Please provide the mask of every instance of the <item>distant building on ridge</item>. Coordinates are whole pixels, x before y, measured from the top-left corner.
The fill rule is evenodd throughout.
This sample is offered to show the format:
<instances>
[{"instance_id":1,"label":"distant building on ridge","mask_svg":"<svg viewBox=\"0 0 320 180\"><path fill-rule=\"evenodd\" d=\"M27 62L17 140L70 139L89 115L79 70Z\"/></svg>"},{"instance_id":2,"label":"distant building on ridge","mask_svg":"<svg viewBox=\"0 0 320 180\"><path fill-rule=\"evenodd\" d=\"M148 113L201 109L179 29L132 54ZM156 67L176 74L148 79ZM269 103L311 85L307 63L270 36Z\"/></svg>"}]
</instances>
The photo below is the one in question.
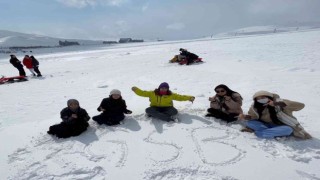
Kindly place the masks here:
<instances>
[{"instance_id":1,"label":"distant building on ridge","mask_svg":"<svg viewBox=\"0 0 320 180\"><path fill-rule=\"evenodd\" d=\"M143 39L139 40L140 39L125 38L120 38L119 43L125 43L138 42L144 42L144 40Z\"/></svg>"},{"instance_id":2,"label":"distant building on ridge","mask_svg":"<svg viewBox=\"0 0 320 180\"><path fill-rule=\"evenodd\" d=\"M66 41L59 41L59 45L62 46L69 46L76 45L80 45L78 42L74 41L75 42L64 40Z\"/></svg>"}]
</instances>

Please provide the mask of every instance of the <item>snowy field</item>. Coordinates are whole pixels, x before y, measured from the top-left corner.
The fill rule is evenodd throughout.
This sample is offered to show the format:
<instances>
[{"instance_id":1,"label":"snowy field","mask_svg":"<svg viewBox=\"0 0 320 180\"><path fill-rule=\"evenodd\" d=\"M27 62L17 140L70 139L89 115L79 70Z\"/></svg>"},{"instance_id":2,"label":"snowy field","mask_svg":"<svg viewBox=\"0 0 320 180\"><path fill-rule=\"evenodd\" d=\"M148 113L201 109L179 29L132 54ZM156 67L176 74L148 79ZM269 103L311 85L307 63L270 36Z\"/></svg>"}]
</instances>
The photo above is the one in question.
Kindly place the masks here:
<instances>
[{"instance_id":1,"label":"snowy field","mask_svg":"<svg viewBox=\"0 0 320 180\"><path fill-rule=\"evenodd\" d=\"M26 179L30 180L55 179L88 179L137 180L146 179L167 180L187 179L202 180L213 179L242 180L299 179L320 180L319 166L320 162L320 112L320 31L288 33L230 39L181 42L144 46L103 49L79 52L68 52L36 56L40 62L40 69L45 78L31 78L26 82L0 85L0 179ZM294 114L308 132L315 137L311 140L303 141L292 138L273 140L258 139L252 134L239 132L241 125L237 124L228 125L216 119L204 117L209 104L208 97L213 96L215 86L223 83L241 94L244 99L243 108L246 113L252 102L252 96L256 91L263 90L277 93L283 98L306 103L306 108ZM98 114L96 110L102 99L108 96L110 91L116 88L122 91L122 95L133 114L126 117L125 124L113 127L99 126L91 120L89 129L79 136L66 139L58 139L45 134L49 126L60 122L59 113L66 105L67 99L74 98L80 100L80 106L87 110L91 117ZM169 82L171 90L180 94L192 95L196 97L195 102L175 102L175 106L179 110L181 123L168 123L144 117L144 111L149 105L148 99L137 96L130 90L133 85L145 90L152 90L164 81ZM168 60L178 53L178 48L185 48L201 56L206 63L189 66L180 66L176 64L169 64ZM9 64L0 61L0 74L11 76L17 75L18 71Z\"/></svg>"}]
</instances>

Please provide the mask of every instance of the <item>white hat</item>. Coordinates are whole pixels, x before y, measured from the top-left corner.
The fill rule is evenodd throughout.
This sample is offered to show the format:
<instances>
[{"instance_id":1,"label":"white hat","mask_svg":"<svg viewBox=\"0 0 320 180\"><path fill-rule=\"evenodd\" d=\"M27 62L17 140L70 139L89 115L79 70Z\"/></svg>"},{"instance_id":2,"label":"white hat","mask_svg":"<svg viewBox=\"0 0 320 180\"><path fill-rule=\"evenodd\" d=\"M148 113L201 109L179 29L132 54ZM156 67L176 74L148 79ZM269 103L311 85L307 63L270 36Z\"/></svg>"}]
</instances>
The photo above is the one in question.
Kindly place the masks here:
<instances>
[{"instance_id":1,"label":"white hat","mask_svg":"<svg viewBox=\"0 0 320 180\"><path fill-rule=\"evenodd\" d=\"M253 95L253 99L257 98L259 96L267 96L273 98L274 97L273 93L271 93L267 91L262 90L257 92Z\"/></svg>"},{"instance_id":2,"label":"white hat","mask_svg":"<svg viewBox=\"0 0 320 180\"><path fill-rule=\"evenodd\" d=\"M110 95L116 94L121 95L121 94L120 90L116 89L112 89L114 90L111 90Z\"/></svg>"}]
</instances>

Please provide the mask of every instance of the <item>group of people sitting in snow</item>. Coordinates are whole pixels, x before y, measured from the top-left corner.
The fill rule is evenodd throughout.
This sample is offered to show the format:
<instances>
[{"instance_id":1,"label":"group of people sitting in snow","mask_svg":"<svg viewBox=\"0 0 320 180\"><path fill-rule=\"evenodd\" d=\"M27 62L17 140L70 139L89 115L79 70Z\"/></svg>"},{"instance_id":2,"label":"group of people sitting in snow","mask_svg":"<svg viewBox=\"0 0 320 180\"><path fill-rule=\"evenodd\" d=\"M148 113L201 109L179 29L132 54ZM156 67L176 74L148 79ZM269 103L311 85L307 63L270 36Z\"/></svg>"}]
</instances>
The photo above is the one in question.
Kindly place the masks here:
<instances>
[{"instance_id":1,"label":"group of people sitting in snow","mask_svg":"<svg viewBox=\"0 0 320 180\"><path fill-rule=\"evenodd\" d=\"M168 61L171 63L177 63L181 65L185 65L183 64L189 65L195 63L203 62L201 58L199 58L199 56L195 54L190 52L186 49L181 48L179 49L180 53L179 54L174 56L171 60Z\"/></svg>"},{"instance_id":2,"label":"group of people sitting in snow","mask_svg":"<svg viewBox=\"0 0 320 180\"><path fill-rule=\"evenodd\" d=\"M213 117L219 119L228 123L238 121L245 126L241 131L246 132L254 132L257 137L262 138L272 138L292 135L304 139L308 139L313 138L304 129L293 115L292 111L298 111L304 108L304 104L299 102L292 101L284 99L280 99L279 95L265 91L258 91L253 96L253 102L247 114L244 114L242 108L242 98L240 94L230 89L225 85L222 84L215 87L216 94L212 97L209 97L210 107L207 111L206 117ZM178 122L178 111L173 105L173 100L180 101L194 101L196 97L188 95L180 95L171 91L168 83L163 82L154 90L148 91L142 90L137 87L132 87L132 91L139 96L148 97L151 105L146 110L146 116L169 122ZM67 107L61 111L61 115L62 123L54 125L49 128L48 134L55 135L60 138L65 138L78 135L85 131L89 125L88 122L90 118L86 110L82 109L78 101L74 99L70 99L67 103ZM126 114L131 114L133 111L128 110L124 99L123 99L119 90L113 89L108 98L103 99L97 110L102 113L91 118L99 124L112 125L122 124Z\"/></svg>"},{"instance_id":3,"label":"group of people sitting in snow","mask_svg":"<svg viewBox=\"0 0 320 180\"><path fill-rule=\"evenodd\" d=\"M24 71L23 65L27 68L32 74L32 76L36 76L40 77L42 76L40 71L39 68L39 62L33 55L29 56L30 55L25 55L24 59L23 59L22 63L21 62L15 55L11 54L10 57L10 62L14 67L18 69L19 73L19 75L25 77L26 75L25 71Z\"/></svg>"}]
</instances>

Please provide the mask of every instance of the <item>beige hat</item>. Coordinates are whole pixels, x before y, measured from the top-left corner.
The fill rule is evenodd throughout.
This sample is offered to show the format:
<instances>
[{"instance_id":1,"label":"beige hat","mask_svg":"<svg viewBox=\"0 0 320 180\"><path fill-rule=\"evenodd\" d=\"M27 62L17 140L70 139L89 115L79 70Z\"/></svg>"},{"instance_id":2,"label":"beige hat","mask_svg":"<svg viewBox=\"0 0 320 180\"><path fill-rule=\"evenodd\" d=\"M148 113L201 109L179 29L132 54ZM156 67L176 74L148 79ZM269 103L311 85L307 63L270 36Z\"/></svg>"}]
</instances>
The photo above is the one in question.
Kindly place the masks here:
<instances>
[{"instance_id":1,"label":"beige hat","mask_svg":"<svg viewBox=\"0 0 320 180\"><path fill-rule=\"evenodd\" d=\"M256 92L253 96L253 99L257 98L259 96L267 96L273 98L274 97L273 93L269 93L271 92L261 90L261 91Z\"/></svg>"},{"instance_id":2,"label":"beige hat","mask_svg":"<svg viewBox=\"0 0 320 180\"><path fill-rule=\"evenodd\" d=\"M116 94L121 95L121 94L120 90L116 89L112 89L114 90L111 90L110 95Z\"/></svg>"}]
</instances>

